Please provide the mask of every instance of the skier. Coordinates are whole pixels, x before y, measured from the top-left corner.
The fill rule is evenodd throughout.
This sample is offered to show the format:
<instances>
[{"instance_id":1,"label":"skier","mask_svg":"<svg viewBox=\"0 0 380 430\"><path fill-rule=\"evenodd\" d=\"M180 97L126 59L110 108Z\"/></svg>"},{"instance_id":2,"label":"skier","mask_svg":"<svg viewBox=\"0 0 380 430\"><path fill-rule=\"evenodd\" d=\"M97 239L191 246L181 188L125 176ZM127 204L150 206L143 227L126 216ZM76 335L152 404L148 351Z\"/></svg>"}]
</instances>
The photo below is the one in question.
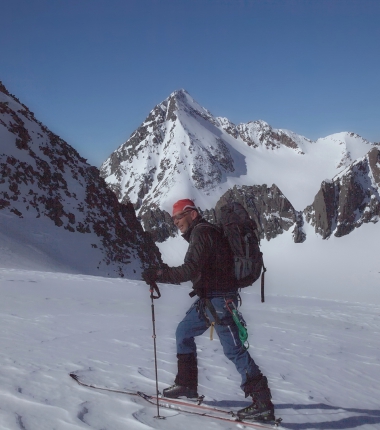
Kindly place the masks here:
<instances>
[{"instance_id":1,"label":"skier","mask_svg":"<svg viewBox=\"0 0 380 430\"><path fill-rule=\"evenodd\" d=\"M235 365L241 376L241 387L247 397L252 396L252 404L238 411L239 418L249 420L274 420L274 407L271 401L271 395L267 379L262 373L244 346L239 338L239 331L226 304L227 300L232 300L235 306L238 306L239 297L233 270L233 258L227 241L221 232L201 217L193 201L189 199L184 199L176 202L173 206L173 221L185 240L190 243L183 263L180 267L148 268L143 272L142 277L149 284L154 282L171 283L177 284L191 280L193 284L193 290L189 295L198 297L177 327L176 336L178 371L173 385L163 390L163 396L171 398L187 397L191 398L198 397L197 389L198 383L197 353L194 337L201 335L213 324L220 340L224 353Z\"/></svg>"}]
</instances>

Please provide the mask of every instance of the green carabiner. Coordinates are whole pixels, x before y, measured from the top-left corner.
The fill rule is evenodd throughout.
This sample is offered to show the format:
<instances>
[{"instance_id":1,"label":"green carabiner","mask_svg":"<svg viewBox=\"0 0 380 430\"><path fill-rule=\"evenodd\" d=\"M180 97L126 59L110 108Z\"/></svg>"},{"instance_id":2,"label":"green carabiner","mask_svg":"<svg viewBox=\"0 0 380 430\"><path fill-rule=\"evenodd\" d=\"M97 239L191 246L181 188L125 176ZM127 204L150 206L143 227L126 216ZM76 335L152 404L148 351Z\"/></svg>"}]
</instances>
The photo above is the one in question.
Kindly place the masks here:
<instances>
[{"instance_id":1,"label":"green carabiner","mask_svg":"<svg viewBox=\"0 0 380 430\"><path fill-rule=\"evenodd\" d=\"M249 348L248 337L248 332L246 328L242 325L238 316L238 312L236 309L232 309L232 314L234 321L238 328L239 333L239 337L243 345L243 346L246 350Z\"/></svg>"}]
</instances>

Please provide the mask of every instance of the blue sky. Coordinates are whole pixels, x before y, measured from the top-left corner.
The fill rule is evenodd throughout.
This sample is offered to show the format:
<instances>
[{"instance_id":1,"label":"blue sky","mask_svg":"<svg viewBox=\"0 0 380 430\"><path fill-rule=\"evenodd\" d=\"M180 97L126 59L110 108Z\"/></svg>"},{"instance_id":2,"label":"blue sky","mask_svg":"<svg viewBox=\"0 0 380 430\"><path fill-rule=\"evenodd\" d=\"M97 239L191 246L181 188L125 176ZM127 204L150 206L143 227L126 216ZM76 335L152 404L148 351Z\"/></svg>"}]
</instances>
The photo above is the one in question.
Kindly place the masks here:
<instances>
[{"instance_id":1,"label":"blue sky","mask_svg":"<svg viewBox=\"0 0 380 430\"><path fill-rule=\"evenodd\" d=\"M151 109L175 90L184 88L201 104L217 116L224 116L237 123L263 119L276 128L286 128L312 139L343 131L354 131L370 141L380 141L380 0L0 0L0 78L5 86L33 111L36 117L75 148L92 164L99 166L143 121Z\"/></svg>"}]
</instances>

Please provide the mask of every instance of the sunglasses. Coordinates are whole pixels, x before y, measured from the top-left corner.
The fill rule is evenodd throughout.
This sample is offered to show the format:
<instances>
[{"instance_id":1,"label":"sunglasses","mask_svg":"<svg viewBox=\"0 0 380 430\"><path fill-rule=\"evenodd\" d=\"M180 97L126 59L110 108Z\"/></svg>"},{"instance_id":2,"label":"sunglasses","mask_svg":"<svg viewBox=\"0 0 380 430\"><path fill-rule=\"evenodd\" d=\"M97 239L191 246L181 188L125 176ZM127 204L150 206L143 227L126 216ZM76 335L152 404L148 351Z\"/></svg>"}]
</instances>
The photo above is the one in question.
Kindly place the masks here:
<instances>
[{"instance_id":1,"label":"sunglasses","mask_svg":"<svg viewBox=\"0 0 380 430\"><path fill-rule=\"evenodd\" d=\"M172 216L172 220L174 221L182 219L186 214L190 213L193 209L192 209L181 213L174 216Z\"/></svg>"}]
</instances>

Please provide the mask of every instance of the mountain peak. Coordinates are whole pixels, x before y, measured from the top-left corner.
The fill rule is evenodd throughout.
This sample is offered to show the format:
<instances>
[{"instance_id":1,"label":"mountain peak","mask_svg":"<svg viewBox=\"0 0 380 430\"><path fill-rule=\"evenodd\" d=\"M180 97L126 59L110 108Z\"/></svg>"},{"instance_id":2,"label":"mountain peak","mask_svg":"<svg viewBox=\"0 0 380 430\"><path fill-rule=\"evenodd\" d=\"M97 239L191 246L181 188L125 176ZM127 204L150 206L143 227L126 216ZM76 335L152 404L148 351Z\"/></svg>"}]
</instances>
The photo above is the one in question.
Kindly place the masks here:
<instances>
[{"instance_id":1,"label":"mountain peak","mask_svg":"<svg viewBox=\"0 0 380 430\"><path fill-rule=\"evenodd\" d=\"M192 189L202 190L206 193L219 184L226 181L227 175L245 174L246 170L243 156L229 146L227 142L230 136L220 128L220 124L210 112L195 101L186 90L181 89L174 92L166 99L155 107L143 123L122 146L117 149L101 167L101 173L121 201L131 201L138 210L145 204L155 204L160 207L165 207L166 196L169 200L168 207L171 205L172 197L168 197L173 193L192 194ZM234 164L239 166L239 174ZM124 174L129 171L128 177Z\"/></svg>"},{"instance_id":2,"label":"mountain peak","mask_svg":"<svg viewBox=\"0 0 380 430\"><path fill-rule=\"evenodd\" d=\"M180 89L176 90L170 94L169 98L174 97L178 97L180 98L186 96L190 96L190 95L187 90L183 89Z\"/></svg>"},{"instance_id":3,"label":"mountain peak","mask_svg":"<svg viewBox=\"0 0 380 430\"><path fill-rule=\"evenodd\" d=\"M178 109L187 105L191 105L191 104L195 103L195 101L185 89L180 89L171 93L168 98L165 99L161 104L169 105L172 103L176 103Z\"/></svg>"}]
</instances>

